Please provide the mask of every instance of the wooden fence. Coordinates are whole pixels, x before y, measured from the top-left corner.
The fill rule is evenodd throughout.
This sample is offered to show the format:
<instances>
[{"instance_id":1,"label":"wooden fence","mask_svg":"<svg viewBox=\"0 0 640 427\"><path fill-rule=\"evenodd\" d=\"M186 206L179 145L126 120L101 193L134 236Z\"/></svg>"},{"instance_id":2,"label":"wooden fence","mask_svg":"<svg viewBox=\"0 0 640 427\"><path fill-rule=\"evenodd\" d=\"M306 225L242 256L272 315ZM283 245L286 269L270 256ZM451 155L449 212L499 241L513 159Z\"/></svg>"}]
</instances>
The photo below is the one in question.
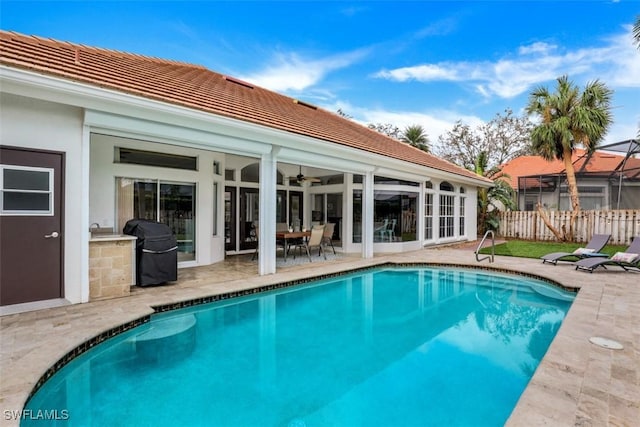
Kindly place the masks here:
<instances>
[{"instance_id":1,"label":"wooden fence","mask_svg":"<svg viewBox=\"0 0 640 427\"><path fill-rule=\"evenodd\" d=\"M610 244L629 245L632 236L640 236L640 210L591 210L579 212L574 227L574 241L579 242L587 242L595 234L611 234ZM500 213L500 227L497 234L502 237L532 240L552 241L557 239L544 223L537 211L509 211ZM550 222L560 230L563 224L569 225L571 211L548 211Z\"/></svg>"}]
</instances>

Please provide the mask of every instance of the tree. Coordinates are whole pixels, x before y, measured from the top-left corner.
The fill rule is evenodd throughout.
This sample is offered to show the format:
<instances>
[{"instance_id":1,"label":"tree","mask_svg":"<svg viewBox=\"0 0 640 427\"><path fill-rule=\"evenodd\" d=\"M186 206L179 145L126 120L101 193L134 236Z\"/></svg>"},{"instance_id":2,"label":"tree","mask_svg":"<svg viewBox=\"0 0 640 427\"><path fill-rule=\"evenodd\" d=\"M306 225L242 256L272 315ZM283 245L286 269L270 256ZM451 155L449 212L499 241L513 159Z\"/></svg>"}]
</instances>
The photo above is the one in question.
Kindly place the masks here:
<instances>
[{"instance_id":1,"label":"tree","mask_svg":"<svg viewBox=\"0 0 640 427\"><path fill-rule=\"evenodd\" d=\"M353 119L353 117L345 112L340 108L337 110L337 114L341 117L348 119Z\"/></svg>"},{"instance_id":2,"label":"tree","mask_svg":"<svg viewBox=\"0 0 640 427\"><path fill-rule=\"evenodd\" d=\"M514 191L506 180L508 176L502 173L499 167L488 169L488 156L486 152L481 152L476 161L474 171L479 175L487 177L494 181L494 186L488 189L482 188L478 188L478 234L482 235L488 230L497 230L500 222L499 215L501 208L512 209L516 208Z\"/></svg>"},{"instance_id":3,"label":"tree","mask_svg":"<svg viewBox=\"0 0 640 427\"><path fill-rule=\"evenodd\" d=\"M562 233L553 226L539 203L537 209L546 225L560 241L573 241L573 227L580 208L578 191L572 157L575 147L581 144L588 153L595 151L606 133L612 121L611 106L612 91L603 83L597 80L588 83L582 92L565 75L557 79L556 93L552 93L545 87L541 86L533 90L529 97L527 112L540 118L540 122L531 132L532 146L535 153L548 160L558 159L564 163L568 189L571 200L572 211L568 232L563 225Z\"/></svg>"},{"instance_id":4,"label":"tree","mask_svg":"<svg viewBox=\"0 0 640 427\"><path fill-rule=\"evenodd\" d=\"M439 145L436 149L436 154L443 158L470 170L475 170L476 161L483 151L487 159L487 164L489 169L496 167L513 158L530 153L530 132L533 126L527 116L515 117L510 109L506 109L504 116L499 113L490 121L474 129L460 121L456 122L452 130L438 138Z\"/></svg>"},{"instance_id":5,"label":"tree","mask_svg":"<svg viewBox=\"0 0 640 427\"><path fill-rule=\"evenodd\" d=\"M480 128L481 135L487 150L488 156L488 164L493 168L497 167L514 158L531 154L530 134L534 124L525 116L514 116L512 109L506 109L504 116L499 113L490 121Z\"/></svg>"},{"instance_id":6,"label":"tree","mask_svg":"<svg viewBox=\"0 0 640 427\"><path fill-rule=\"evenodd\" d=\"M367 125L368 128L376 131L395 139L400 139L401 132L399 128L392 124L387 124L377 123L375 124L371 123Z\"/></svg>"},{"instance_id":7,"label":"tree","mask_svg":"<svg viewBox=\"0 0 640 427\"><path fill-rule=\"evenodd\" d=\"M477 149L482 146L481 139L479 135L471 129L469 125L465 124L458 120L454 125L453 129L438 137L439 145L437 151L437 155L453 163L470 170L474 169L476 160L482 150Z\"/></svg>"},{"instance_id":8,"label":"tree","mask_svg":"<svg viewBox=\"0 0 640 427\"><path fill-rule=\"evenodd\" d=\"M406 127L402 134L400 138L401 141L409 144L421 150L426 152L430 152L429 139L427 134L424 129L421 125L414 124Z\"/></svg>"}]
</instances>

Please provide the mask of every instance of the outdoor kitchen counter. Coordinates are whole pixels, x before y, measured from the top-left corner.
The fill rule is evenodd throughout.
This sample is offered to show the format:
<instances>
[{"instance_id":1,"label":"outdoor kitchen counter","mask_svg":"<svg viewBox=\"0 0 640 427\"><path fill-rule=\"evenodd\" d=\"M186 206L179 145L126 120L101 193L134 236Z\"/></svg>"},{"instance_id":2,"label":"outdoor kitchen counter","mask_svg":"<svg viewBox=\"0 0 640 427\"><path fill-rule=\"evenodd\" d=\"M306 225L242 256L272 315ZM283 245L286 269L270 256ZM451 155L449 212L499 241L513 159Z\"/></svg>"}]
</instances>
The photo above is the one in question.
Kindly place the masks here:
<instances>
[{"instance_id":1,"label":"outdoor kitchen counter","mask_svg":"<svg viewBox=\"0 0 640 427\"><path fill-rule=\"evenodd\" d=\"M130 292L130 287L135 285L135 245L136 237L128 235L104 234L99 234L91 237L89 241L89 268L90 290L89 297L90 301L128 296Z\"/></svg>"}]
</instances>

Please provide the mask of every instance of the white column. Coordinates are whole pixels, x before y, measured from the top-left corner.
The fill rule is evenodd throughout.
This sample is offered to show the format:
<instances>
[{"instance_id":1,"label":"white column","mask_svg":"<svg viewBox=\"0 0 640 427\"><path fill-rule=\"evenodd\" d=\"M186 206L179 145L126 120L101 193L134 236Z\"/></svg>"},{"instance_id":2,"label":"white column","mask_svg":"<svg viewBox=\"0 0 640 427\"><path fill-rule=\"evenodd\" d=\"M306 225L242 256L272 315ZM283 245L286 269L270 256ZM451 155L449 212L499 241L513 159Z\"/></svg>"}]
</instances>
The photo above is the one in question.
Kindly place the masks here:
<instances>
[{"instance_id":1,"label":"white column","mask_svg":"<svg viewBox=\"0 0 640 427\"><path fill-rule=\"evenodd\" d=\"M342 225L342 246L344 252L349 252L353 244L353 221L354 223L353 214L353 174L349 173L344 173L343 211L342 212L343 218Z\"/></svg>"},{"instance_id":2,"label":"white column","mask_svg":"<svg viewBox=\"0 0 640 427\"><path fill-rule=\"evenodd\" d=\"M425 184L423 180L420 184L420 186L416 216L416 225L418 236L418 241L420 241L422 246L426 245L425 244L425 203L426 199L425 188Z\"/></svg>"},{"instance_id":3,"label":"white column","mask_svg":"<svg viewBox=\"0 0 640 427\"><path fill-rule=\"evenodd\" d=\"M90 126L84 125L82 130L81 161L81 189L83 202L80 207L81 215L81 229L83 230L80 251L81 255L80 266L81 281L80 288L80 302L84 303L89 301L90 291L89 266L89 241L90 237L89 226L90 206L89 208L90 198ZM65 282L65 288L69 285ZM68 295L67 289L64 294Z\"/></svg>"},{"instance_id":4,"label":"white column","mask_svg":"<svg viewBox=\"0 0 640 427\"><path fill-rule=\"evenodd\" d=\"M260 197L259 222L258 251L259 249L258 266L258 275L274 274L276 271L276 243L275 239L276 227L276 198L277 150L275 147L271 152L262 155L260 163L260 181L259 185Z\"/></svg>"},{"instance_id":5,"label":"white column","mask_svg":"<svg viewBox=\"0 0 640 427\"><path fill-rule=\"evenodd\" d=\"M373 248L373 244L374 236L373 232L374 224L374 172L367 172L363 177L362 213L363 214L362 225L362 258L373 258L374 253Z\"/></svg>"},{"instance_id":6,"label":"white column","mask_svg":"<svg viewBox=\"0 0 640 427\"><path fill-rule=\"evenodd\" d=\"M441 220L440 215L440 196L439 183L437 187L434 182L433 205L433 237L435 242L440 242L440 224Z\"/></svg>"}]
</instances>

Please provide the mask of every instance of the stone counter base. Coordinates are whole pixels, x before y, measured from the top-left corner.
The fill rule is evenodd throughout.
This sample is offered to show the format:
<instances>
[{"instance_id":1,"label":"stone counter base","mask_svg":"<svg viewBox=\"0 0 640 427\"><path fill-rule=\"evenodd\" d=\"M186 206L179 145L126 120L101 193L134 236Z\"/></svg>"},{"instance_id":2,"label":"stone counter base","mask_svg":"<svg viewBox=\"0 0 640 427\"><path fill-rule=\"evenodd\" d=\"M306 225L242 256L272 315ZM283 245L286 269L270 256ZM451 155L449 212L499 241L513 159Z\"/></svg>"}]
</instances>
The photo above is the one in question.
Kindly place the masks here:
<instances>
[{"instance_id":1,"label":"stone counter base","mask_svg":"<svg viewBox=\"0 0 640 427\"><path fill-rule=\"evenodd\" d=\"M130 292L130 288L135 282L135 271L134 267L135 263L134 240L127 239L123 240L111 240L92 239L89 244L89 268L90 292L89 297L90 301L128 296Z\"/></svg>"}]
</instances>

